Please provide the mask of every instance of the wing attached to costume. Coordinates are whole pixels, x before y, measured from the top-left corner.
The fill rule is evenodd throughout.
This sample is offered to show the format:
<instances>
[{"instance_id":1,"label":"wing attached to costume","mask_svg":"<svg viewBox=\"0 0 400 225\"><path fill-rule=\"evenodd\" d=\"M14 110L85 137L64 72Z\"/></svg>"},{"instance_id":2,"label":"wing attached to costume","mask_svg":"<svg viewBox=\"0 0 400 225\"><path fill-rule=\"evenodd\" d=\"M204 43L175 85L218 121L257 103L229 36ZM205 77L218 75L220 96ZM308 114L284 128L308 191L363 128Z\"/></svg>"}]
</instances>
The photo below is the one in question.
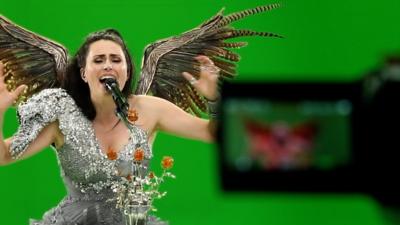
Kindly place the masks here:
<instances>
[{"instance_id":1,"label":"wing attached to costume","mask_svg":"<svg viewBox=\"0 0 400 225\"><path fill-rule=\"evenodd\" d=\"M151 94L168 100L190 113L198 115L207 112L207 107L205 99L196 92L196 91L181 74L185 71L190 73L196 77L199 77L200 67L200 63L193 58L200 55L208 56L220 70L220 79L233 78L236 74L236 67L235 62L238 62L240 58L238 54L231 51L230 48L239 48L245 46L247 42L225 42L225 40L238 37L248 36L281 37L279 35L267 32L259 32L248 30L235 29L228 26L232 23L248 16L271 10L280 6L279 4L265 5L224 16L223 9L217 14L197 27L178 36L172 37L158 41L146 47L142 63L141 75L138 86L136 90L136 94Z\"/></svg>"},{"instance_id":2,"label":"wing attached to costume","mask_svg":"<svg viewBox=\"0 0 400 225\"><path fill-rule=\"evenodd\" d=\"M13 90L20 85L24 84L28 86L27 90L23 94L18 101L24 101L34 94L46 88L59 87L59 81L64 75L67 64L67 51L63 46L43 37L40 36L17 25L1 15L0 16L0 59L4 65L5 80L8 90Z\"/></svg>"}]
</instances>

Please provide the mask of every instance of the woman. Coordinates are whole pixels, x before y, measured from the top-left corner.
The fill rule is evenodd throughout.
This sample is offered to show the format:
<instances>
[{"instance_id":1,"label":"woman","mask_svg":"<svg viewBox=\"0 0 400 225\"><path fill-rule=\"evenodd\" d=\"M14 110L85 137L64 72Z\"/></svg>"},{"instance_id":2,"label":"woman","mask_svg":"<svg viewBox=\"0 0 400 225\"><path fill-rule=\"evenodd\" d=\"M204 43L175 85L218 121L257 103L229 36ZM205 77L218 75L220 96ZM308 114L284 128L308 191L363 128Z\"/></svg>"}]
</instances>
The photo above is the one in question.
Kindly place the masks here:
<instances>
[{"instance_id":1,"label":"woman","mask_svg":"<svg viewBox=\"0 0 400 225\"><path fill-rule=\"evenodd\" d=\"M23 159L35 154L51 144L55 147L61 167L63 178L68 190L68 194L57 207L46 213L42 221L31 221L33 225L52 224L123 224L122 214L115 207L115 202L107 201L115 196L110 187L121 178L113 172L118 163L132 156L134 149L144 149L146 166L152 155L151 148L157 130L162 130L179 136L211 142L213 138L210 121L192 116L166 100L150 96L132 95L132 82L134 70L126 45L117 31L110 29L91 34L69 63L67 74L62 82L63 89L47 89L30 98L26 104L20 106L19 113L21 120L20 128L13 137L4 139L0 130L0 164L5 165ZM218 75L212 61L203 55L196 58L202 66L199 80L195 80L191 74L185 72L182 74L194 87L198 92L211 101L216 100ZM100 80L106 77L111 77L115 79L129 103L131 110L136 112L138 116L137 120L132 122L130 131L115 114L115 103ZM0 126L3 126L4 113L26 88L22 85L12 92L7 91L4 81L3 64L0 62ZM154 218L150 218L150 224L166 224ZM111 159L110 155L118 155L117 159Z\"/></svg>"}]
</instances>

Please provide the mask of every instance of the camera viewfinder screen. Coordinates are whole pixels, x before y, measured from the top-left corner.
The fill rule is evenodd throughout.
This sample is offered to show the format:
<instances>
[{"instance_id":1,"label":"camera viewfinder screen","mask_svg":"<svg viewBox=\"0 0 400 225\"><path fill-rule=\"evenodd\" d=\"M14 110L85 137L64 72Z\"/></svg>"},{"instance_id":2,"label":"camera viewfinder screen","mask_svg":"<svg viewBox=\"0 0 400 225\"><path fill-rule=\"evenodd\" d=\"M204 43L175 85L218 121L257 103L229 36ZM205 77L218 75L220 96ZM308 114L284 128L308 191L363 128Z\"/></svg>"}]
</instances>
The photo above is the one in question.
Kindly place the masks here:
<instances>
[{"instance_id":1,"label":"camera viewfinder screen","mask_svg":"<svg viewBox=\"0 0 400 225\"><path fill-rule=\"evenodd\" d=\"M253 99L233 98L223 103L225 113L223 120L225 155L227 164L231 169L244 172L258 170L266 171L277 170L282 171L305 170L333 170L349 164L351 157L351 115L353 107L349 100L343 99L324 101L307 100L297 101L272 101L264 99Z\"/></svg>"}]
</instances>

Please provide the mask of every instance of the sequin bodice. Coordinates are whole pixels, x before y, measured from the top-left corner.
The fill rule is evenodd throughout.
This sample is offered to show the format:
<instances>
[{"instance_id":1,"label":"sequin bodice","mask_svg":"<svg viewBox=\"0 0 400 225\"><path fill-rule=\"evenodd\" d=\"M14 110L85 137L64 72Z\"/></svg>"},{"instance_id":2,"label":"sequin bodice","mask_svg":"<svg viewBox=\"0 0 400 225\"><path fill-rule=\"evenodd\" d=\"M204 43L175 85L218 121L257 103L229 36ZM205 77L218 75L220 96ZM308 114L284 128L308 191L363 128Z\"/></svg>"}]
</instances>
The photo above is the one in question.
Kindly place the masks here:
<instances>
[{"instance_id":1,"label":"sequin bodice","mask_svg":"<svg viewBox=\"0 0 400 225\"><path fill-rule=\"evenodd\" d=\"M136 148L142 148L145 153L145 162L144 164L147 168L148 162L152 155L151 149L147 141L147 134L141 129L135 125L131 125L131 131L128 143L119 152L117 160L110 160L101 150L98 142L95 136L92 124L83 114L74 101L63 89L46 89L29 99L28 102L20 106L18 110L21 125L13 140L11 147L11 153L14 158L19 157L45 126L54 121L58 120L60 129L64 137L64 145L56 151L64 180L70 193L98 193L105 189L109 189L114 182L117 182L122 178L116 174L118 173L117 169L119 165L132 160L133 152Z\"/></svg>"},{"instance_id":2,"label":"sequin bodice","mask_svg":"<svg viewBox=\"0 0 400 225\"><path fill-rule=\"evenodd\" d=\"M129 128L130 134L128 143L121 149L116 157L109 158L101 151L99 143L96 138L92 124L83 114L74 101L64 89L46 89L31 97L25 104L19 106L18 111L20 126L10 146L10 152L13 158L18 158L25 152L30 144L36 139L43 128L54 121L58 121L60 130L64 136L64 145L56 150L59 164L61 168L61 175L68 191L67 196L54 208L45 213L42 220L31 220L30 225L69 225L73 224L90 225L123 225L126 221L122 211L116 208L116 194L112 189L125 181L134 172L135 176L143 176L147 173L149 161L152 154L147 135L141 128L131 124ZM141 165L144 167L133 167L133 159L134 151L139 148L144 151L144 159ZM148 225L167 225L168 223L150 215L146 220Z\"/></svg>"}]
</instances>

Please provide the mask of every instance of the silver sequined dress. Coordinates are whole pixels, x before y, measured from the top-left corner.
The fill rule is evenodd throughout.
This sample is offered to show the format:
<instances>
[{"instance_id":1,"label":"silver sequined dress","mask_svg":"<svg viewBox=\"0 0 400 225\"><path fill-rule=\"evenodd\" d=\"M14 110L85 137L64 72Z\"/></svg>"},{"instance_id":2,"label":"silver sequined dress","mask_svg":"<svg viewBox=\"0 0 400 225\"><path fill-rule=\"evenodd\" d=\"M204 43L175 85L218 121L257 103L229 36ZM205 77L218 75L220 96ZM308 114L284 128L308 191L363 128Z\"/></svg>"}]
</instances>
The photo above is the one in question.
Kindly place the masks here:
<instances>
[{"instance_id":1,"label":"silver sequined dress","mask_svg":"<svg viewBox=\"0 0 400 225\"><path fill-rule=\"evenodd\" d=\"M115 201L106 201L114 198L115 194L111 189L111 185L121 181L121 177L115 176L116 164L132 159L133 150L139 147L145 151L145 162L147 166L152 154L146 132L136 126L132 125L133 131L130 136L128 144L119 152L117 160L109 160L100 148L91 123L83 114L74 101L64 89L45 89L31 98L17 109L20 120L20 126L14 137L10 148L11 154L14 158L18 158L38 135L43 128L50 123L58 120L60 129L64 136L64 145L56 151L61 169L61 174L67 189L68 194L56 207L46 212L41 221L31 220L30 225L124 225L122 214L116 207ZM147 224L162 225L168 224L151 216Z\"/></svg>"}]
</instances>

